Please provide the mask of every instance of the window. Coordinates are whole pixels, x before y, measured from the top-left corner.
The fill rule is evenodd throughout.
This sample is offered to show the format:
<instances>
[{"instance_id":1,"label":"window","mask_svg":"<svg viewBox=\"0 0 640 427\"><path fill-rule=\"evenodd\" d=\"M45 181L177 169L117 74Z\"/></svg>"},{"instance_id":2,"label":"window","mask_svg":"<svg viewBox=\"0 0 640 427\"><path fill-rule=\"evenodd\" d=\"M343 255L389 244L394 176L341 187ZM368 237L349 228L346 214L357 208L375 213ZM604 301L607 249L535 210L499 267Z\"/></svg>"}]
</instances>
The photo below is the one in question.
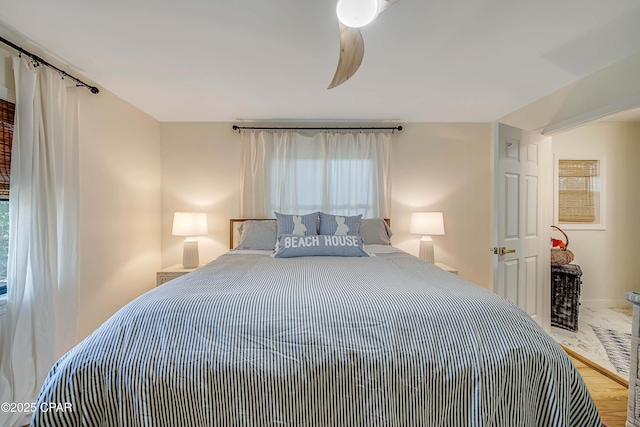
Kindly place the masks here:
<instances>
[{"instance_id":1,"label":"window","mask_svg":"<svg viewBox=\"0 0 640 427\"><path fill-rule=\"evenodd\" d=\"M335 214L352 215L361 214L365 217L375 217L377 213L370 204L376 198L377 184L376 171L374 162L369 159L356 158L352 159L291 159L290 168L285 175L280 176L278 164L271 162L268 178L269 192L268 206L269 212L279 211L305 213L324 209Z\"/></svg>"},{"instance_id":2,"label":"window","mask_svg":"<svg viewBox=\"0 0 640 427\"><path fill-rule=\"evenodd\" d=\"M6 294L7 290L6 282L7 278L8 245L9 239L9 196L11 153L14 119L15 106L13 103L0 99L0 296Z\"/></svg>"},{"instance_id":3,"label":"window","mask_svg":"<svg viewBox=\"0 0 640 427\"><path fill-rule=\"evenodd\" d=\"M558 159L556 165L556 207L556 223L561 224L563 228L574 229L604 229L604 159Z\"/></svg>"},{"instance_id":4,"label":"window","mask_svg":"<svg viewBox=\"0 0 640 427\"><path fill-rule=\"evenodd\" d=\"M243 134L243 155L241 182L241 214L245 217L273 217L274 211L301 214L321 210L327 213L346 215L362 214L366 217L387 217L390 203L390 149L391 135L387 133L339 133L321 132L309 136L294 132L252 132Z\"/></svg>"}]
</instances>

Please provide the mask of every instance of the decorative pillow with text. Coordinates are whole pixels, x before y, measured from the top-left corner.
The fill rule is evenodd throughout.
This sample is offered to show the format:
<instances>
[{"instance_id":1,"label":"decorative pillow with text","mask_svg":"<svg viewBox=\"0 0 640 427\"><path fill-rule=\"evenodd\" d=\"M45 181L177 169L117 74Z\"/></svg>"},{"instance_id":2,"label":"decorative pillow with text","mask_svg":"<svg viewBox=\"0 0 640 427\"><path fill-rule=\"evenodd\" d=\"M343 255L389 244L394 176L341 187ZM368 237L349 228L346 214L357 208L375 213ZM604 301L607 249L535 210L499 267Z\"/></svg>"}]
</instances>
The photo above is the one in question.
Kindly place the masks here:
<instances>
[{"instance_id":1,"label":"decorative pillow with text","mask_svg":"<svg viewBox=\"0 0 640 427\"><path fill-rule=\"evenodd\" d=\"M276 250L272 256L276 258L286 258L312 256L362 257L367 257L371 256L363 249L363 240L358 236L335 236L328 235L302 236L291 234L284 234L278 237L278 242L276 246Z\"/></svg>"}]
</instances>

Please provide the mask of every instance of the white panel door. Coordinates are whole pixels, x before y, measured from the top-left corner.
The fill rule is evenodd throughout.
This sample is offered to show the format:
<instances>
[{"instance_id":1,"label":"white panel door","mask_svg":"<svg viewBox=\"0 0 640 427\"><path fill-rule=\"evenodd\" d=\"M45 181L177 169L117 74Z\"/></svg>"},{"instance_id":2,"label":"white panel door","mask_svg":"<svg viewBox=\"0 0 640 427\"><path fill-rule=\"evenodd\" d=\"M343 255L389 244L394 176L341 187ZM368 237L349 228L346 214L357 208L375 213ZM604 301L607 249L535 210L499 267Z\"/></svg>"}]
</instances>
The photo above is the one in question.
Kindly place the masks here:
<instances>
[{"instance_id":1,"label":"white panel door","mask_svg":"<svg viewBox=\"0 0 640 427\"><path fill-rule=\"evenodd\" d=\"M520 307L544 327L548 327L549 319L548 311L550 305L548 288L550 283L548 232L541 229L550 225L542 223L547 217L543 211L546 207L542 199L541 185L547 185L547 180L541 178L541 137L532 138L529 132L499 123L496 128L495 196L494 285L494 291Z\"/></svg>"}]
</instances>

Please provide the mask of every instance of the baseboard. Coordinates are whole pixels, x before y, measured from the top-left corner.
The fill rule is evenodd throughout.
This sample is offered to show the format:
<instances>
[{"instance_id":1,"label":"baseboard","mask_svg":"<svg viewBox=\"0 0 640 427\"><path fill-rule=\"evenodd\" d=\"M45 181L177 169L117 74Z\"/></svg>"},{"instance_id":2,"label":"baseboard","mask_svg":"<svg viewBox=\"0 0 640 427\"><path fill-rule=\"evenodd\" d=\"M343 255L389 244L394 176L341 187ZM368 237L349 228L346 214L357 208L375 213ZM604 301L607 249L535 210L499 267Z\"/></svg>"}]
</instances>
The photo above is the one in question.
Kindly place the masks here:
<instances>
[{"instance_id":1,"label":"baseboard","mask_svg":"<svg viewBox=\"0 0 640 427\"><path fill-rule=\"evenodd\" d=\"M594 362L580 354L562 345L561 346L564 351L570 356L576 359L608 378L629 389L629 381L615 373L614 373L603 367Z\"/></svg>"},{"instance_id":2,"label":"baseboard","mask_svg":"<svg viewBox=\"0 0 640 427\"><path fill-rule=\"evenodd\" d=\"M625 299L614 299L610 300L598 299L581 299L579 304L583 307L590 308L630 308L634 305Z\"/></svg>"}]
</instances>

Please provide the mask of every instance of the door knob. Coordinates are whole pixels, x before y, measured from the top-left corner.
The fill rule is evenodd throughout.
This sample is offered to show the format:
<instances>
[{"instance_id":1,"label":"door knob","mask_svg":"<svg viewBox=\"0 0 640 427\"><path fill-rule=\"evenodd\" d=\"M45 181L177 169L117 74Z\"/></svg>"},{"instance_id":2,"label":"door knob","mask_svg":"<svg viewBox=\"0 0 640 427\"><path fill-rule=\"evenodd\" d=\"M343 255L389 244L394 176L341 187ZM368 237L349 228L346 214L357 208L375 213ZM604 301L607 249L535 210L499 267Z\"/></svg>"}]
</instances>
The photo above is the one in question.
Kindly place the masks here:
<instances>
[{"instance_id":1,"label":"door knob","mask_svg":"<svg viewBox=\"0 0 640 427\"><path fill-rule=\"evenodd\" d=\"M512 249L508 249L505 247L494 247L490 249L494 254L496 254L502 256L506 254L512 253L516 253L516 250Z\"/></svg>"}]
</instances>

